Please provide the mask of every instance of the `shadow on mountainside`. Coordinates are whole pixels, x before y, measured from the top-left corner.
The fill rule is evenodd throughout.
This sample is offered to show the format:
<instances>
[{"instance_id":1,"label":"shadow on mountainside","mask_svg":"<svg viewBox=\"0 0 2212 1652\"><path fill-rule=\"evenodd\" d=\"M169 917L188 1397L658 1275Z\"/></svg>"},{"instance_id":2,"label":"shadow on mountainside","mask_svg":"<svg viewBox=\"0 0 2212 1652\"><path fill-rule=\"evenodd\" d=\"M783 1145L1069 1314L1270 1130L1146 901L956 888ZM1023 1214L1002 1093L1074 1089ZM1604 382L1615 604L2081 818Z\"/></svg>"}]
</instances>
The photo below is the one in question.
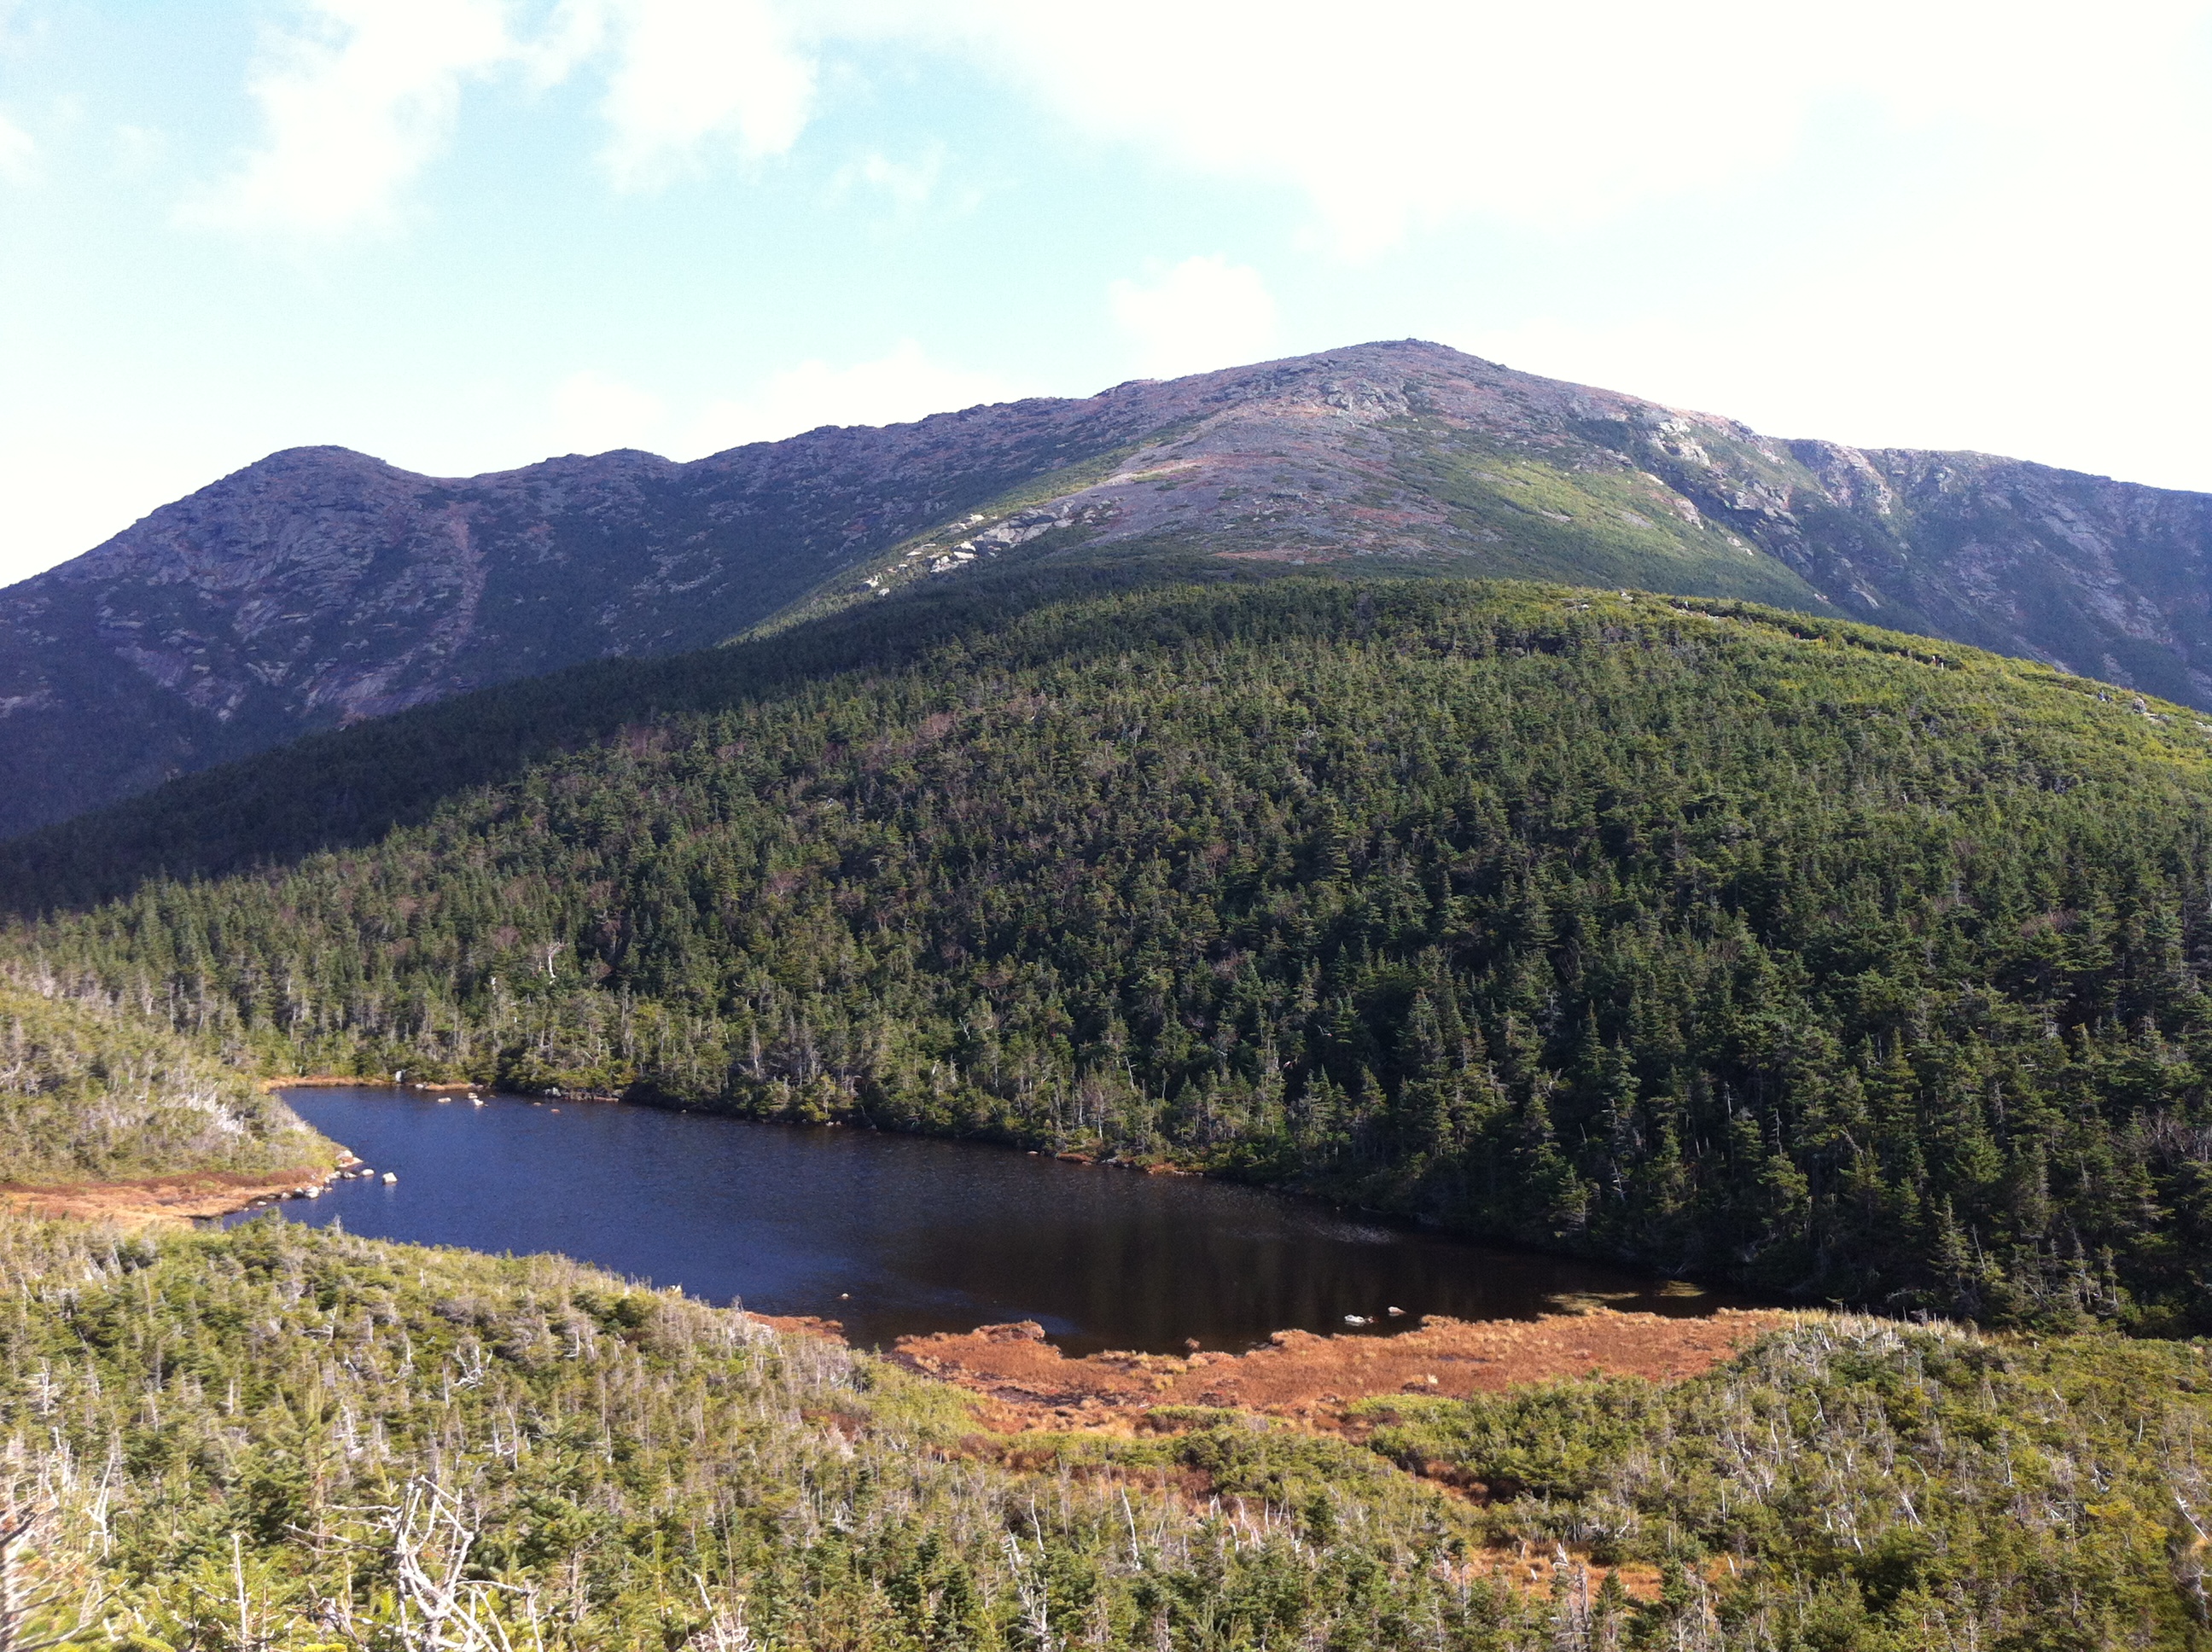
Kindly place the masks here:
<instances>
[{"instance_id":1,"label":"shadow on mountainside","mask_svg":"<svg viewBox=\"0 0 2212 1652\"><path fill-rule=\"evenodd\" d=\"M922 585L887 601L851 607L769 636L666 658L592 662L301 739L260 755L174 779L140 796L0 843L0 911L21 918L87 907L127 894L147 879L210 878L289 864L317 852L368 846L397 827L421 822L452 795L507 781L542 759L608 741L633 723L711 709L805 680L863 668L897 669L967 633L986 634L1036 608L1149 586L1191 582L1249 584L1328 571L1297 567L1229 568L1201 556L1056 558L975 571L952 583Z\"/></svg>"}]
</instances>

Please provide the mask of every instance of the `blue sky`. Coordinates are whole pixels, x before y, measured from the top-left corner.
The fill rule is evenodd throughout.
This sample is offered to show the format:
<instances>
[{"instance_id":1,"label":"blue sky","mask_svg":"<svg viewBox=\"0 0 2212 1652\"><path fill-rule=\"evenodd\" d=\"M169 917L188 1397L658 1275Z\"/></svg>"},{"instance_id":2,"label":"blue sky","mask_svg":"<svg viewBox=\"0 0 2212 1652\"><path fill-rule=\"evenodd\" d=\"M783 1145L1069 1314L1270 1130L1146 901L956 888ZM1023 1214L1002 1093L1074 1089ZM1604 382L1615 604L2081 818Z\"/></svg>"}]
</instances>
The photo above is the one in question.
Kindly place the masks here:
<instances>
[{"instance_id":1,"label":"blue sky","mask_svg":"<svg viewBox=\"0 0 2212 1652\"><path fill-rule=\"evenodd\" d=\"M15 579L93 545L160 503L282 446L340 441L416 470L456 475L623 445L689 457L827 422L875 422L1017 394L1055 394L1377 337L1428 337L1522 367L1735 415L1774 434L2005 452L2166 485L2212 489L2205 386L2212 382L2212 3L2072 4L1337 4L969 0L0 0L0 579Z\"/></svg>"}]
</instances>

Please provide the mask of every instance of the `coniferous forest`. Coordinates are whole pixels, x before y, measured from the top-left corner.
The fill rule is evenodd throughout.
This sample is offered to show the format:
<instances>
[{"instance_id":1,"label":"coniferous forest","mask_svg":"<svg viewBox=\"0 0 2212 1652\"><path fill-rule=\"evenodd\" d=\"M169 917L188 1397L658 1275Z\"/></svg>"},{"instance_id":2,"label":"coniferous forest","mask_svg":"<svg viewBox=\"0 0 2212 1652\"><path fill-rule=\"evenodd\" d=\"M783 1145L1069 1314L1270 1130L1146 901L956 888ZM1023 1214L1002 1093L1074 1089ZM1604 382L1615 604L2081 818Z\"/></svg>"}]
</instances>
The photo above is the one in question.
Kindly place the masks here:
<instances>
[{"instance_id":1,"label":"coniferous forest","mask_svg":"<svg viewBox=\"0 0 2212 1652\"><path fill-rule=\"evenodd\" d=\"M2203 197L2212 149L2212 0L2117 6L1054 5L968 0L0 0L0 1652L2212 1652L2212 489Z\"/></svg>"},{"instance_id":2,"label":"coniferous forest","mask_svg":"<svg viewBox=\"0 0 2212 1652\"><path fill-rule=\"evenodd\" d=\"M385 1245L264 1219L226 1234L152 1234L0 1216L0 1455L8 1482L0 1622L14 1644L152 1652L303 1649L1273 1652L2202 1649L2212 1638L2206 1346L2212 1107L2206 1098L2212 728L2183 710L1972 650L1737 604L1536 586L1286 580L1036 598L1006 587L857 611L708 656L582 670L312 740L1 847L2 1174L12 1183L277 1167L327 1152L255 1079L303 1071L448 1079L977 1138L1195 1169L1887 1316L1809 1312L1692 1378L1589 1376L1462 1400L1409 1392L1346 1402L1320 1430L1228 1407L1155 1407L1135 1432L1027 1426L888 1360L568 1264Z\"/></svg>"},{"instance_id":3,"label":"coniferous forest","mask_svg":"<svg viewBox=\"0 0 2212 1652\"><path fill-rule=\"evenodd\" d=\"M1732 1280L1794 1297L2051 1329L2102 1319L2156 1333L2212 1327L2212 1116L2208 729L2193 717L2030 664L1737 604L1512 586L1299 581L1129 592L955 626L903 659L809 674L657 718L456 793L385 836L213 878L148 878L106 903L24 920L7 945L74 996L131 1008L260 1071L413 1074L976 1136L1214 1169L1520 1240Z\"/></svg>"}]
</instances>

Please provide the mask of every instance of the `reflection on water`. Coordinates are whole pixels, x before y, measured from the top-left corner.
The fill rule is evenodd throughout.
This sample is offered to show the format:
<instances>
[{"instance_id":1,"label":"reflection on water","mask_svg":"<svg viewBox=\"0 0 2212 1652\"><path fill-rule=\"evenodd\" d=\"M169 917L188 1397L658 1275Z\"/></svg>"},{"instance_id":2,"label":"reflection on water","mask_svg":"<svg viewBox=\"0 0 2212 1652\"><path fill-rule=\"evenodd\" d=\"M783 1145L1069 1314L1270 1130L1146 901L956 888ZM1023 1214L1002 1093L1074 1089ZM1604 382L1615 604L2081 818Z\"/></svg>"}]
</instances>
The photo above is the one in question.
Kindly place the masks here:
<instances>
[{"instance_id":1,"label":"reflection on water","mask_svg":"<svg viewBox=\"0 0 2212 1652\"><path fill-rule=\"evenodd\" d=\"M492 1098L482 1106L384 1090L315 1088L287 1092L303 1117L398 1181L342 1181L318 1200L285 1202L284 1216L371 1236L515 1253L555 1251L720 1303L736 1298L757 1311L837 1318L855 1342L880 1346L902 1335L1035 1318L1070 1352L1118 1348L1178 1351L1187 1340L1239 1351L1281 1327L1340 1332L1355 1315L1385 1330L1435 1313L1466 1318L1527 1317L1577 1303L1698 1315L1728 1299L1606 1266L1461 1242L1312 1203L1219 1183L1064 1163L1003 1149L833 1127L802 1128L598 1103Z\"/></svg>"}]
</instances>

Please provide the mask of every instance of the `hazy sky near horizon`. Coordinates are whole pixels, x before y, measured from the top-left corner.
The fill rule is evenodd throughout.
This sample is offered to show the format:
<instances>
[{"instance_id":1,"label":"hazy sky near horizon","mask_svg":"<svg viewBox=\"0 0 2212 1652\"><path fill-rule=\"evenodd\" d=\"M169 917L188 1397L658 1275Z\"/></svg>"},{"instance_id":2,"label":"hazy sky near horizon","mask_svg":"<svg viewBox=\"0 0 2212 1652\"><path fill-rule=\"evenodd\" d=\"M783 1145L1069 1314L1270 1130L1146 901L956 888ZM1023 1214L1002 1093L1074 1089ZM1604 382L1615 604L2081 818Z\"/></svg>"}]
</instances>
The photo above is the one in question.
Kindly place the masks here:
<instances>
[{"instance_id":1,"label":"hazy sky near horizon","mask_svg":"<svg viewBox=\"0 0 2212 1652\"><path fill-rule=\"evenodd\" d=\"M432 474L464 474L625 445L685 458L828 423L881 422L991 399L1059 394L1381 337L1430 337L1528 369L1734 415L1771 434L2002 452L2163 485L2211 490L2212 3L1773 3L1330 4L1231 0L0 0L0 582L83 551L156 506L282 446L338 442Z\"/></svg>"}]
</instances>

